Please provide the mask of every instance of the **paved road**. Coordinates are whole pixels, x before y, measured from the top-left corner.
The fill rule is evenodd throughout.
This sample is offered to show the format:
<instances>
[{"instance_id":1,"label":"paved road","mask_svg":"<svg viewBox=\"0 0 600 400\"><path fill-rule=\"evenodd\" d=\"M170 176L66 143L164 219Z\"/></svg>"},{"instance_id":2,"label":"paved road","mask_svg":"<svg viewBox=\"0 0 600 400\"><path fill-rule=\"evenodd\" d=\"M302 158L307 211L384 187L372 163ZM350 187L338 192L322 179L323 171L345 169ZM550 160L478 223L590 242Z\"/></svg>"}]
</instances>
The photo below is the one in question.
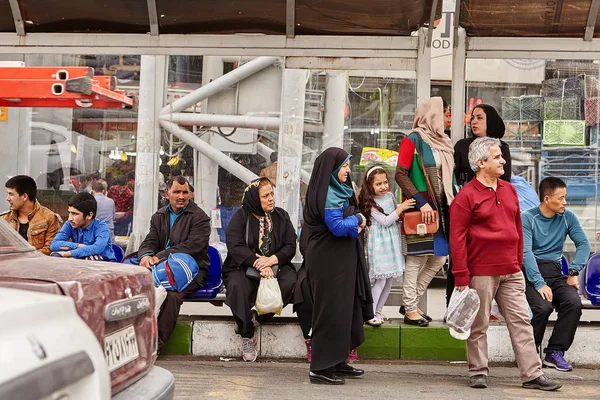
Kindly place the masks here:
<instances>
[{"instance_id":1,"label":"paved road","mask_svg":"<svg viewBox=\"0 0 600 400\"><path fill-rule=\"evenodd\" d=\"M172 371L176 378L176 388L175 399L234 399L238 400L255 399L267 400L296 399L375 399L379 400L396 399L418 400L423 399L441 399L445 400L476 399L494 400L499 399L568 399L587 400L600 399L600 370L578 369L570 373L562 373L552 370L544 369L550 376L560 378L564 386L559 392L550 392L521 389L516 367L493 367L491 373L489 389L472 389L467 386L466 364L387 362L357 363L368 372L363 380L350 380L343 386L311 385L308 379L308 365L304 363L262 361L250 364L237 361L204 361L193 357L171 356L160 358L157 364Z\"/></svg>"}]
</instances>

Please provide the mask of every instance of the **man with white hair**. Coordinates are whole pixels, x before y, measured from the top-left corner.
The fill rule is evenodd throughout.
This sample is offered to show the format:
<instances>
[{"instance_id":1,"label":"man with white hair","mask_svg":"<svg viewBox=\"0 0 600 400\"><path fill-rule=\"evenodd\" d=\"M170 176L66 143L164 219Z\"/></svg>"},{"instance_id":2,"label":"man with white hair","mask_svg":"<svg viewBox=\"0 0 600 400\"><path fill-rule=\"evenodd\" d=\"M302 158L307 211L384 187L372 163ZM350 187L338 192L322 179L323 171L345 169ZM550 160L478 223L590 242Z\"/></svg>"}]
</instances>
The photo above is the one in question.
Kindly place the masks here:
<instances>
[{"instance_id":1,"label":"man with white hair","mask_svg":"<svg viewBox=\"0 0 600 400\"><path fill-rule=\"evenodd\" d=\"M525 280L521 269L523 262L523 233L517 193L511 184L498 179L504 174L505 161L502 157L499 140L491 137L482 137L473 141L469 148L468 161L476 175L457 195L450 208L450 243L456 289L460 291L470 287L476 290L480 300L480 308L471 328L471 332L467 342L467 355L471 388L487 388L488 364L487 335L492 299L496 300L506 322L524 388L550 391L559 389L562 385L543 374L541 361L538 355L529 318L525 293Z\"/></svg>"}]
</instances>

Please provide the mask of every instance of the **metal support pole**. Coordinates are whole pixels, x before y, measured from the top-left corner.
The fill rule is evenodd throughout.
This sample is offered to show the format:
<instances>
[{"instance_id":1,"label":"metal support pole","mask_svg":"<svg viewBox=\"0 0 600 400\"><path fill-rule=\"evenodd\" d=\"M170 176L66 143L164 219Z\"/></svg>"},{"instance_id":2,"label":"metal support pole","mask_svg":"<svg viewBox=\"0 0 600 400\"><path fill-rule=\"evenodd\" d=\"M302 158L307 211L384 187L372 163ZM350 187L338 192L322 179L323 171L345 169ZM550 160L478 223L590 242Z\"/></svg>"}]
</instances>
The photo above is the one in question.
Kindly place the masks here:
<instances>
[{"instance_id":1,"label":"metal support pole","mask_svg":"<svg viewBox=\"0 0 600 400\"><path fill-rule=\"evenodd\" d=\"M286 0L286 38L294 38L295 34L295 16L296 0Z\"/></svg>"},{"instance_id":2,"label":"metal support pole","mask_svg":"<svg viewBox=\"0 0 600 400\"><path fill-rule=\"evenodd\" d=\"M19 0L9 0L9 2L11 9L15 26L16 32L18 36L25 36L24 21L23 23L22 15L18 1Z\"/></svg>"},{"instance_id":3,"label":"metal support pole","mask_svg":"<svg viewBox=\"0 0 600 400\"><path fill-rule=\"evenodd\" d=\"M595 27L597 18L598 12L600 8L600 0L592 0L589 12L585 33L584 37L584 41L592 41L594 34Z\"/></svg>"},{"instance_id":4,"label":"metal support pole","mask_svg":"<svg viewBox=\"0 0 600 400\"><path fill-rule=\"evenodd\" d=\"M284 69L283 73L281 102L282 122L280 131L276 195L276 204L287 211L294 226L298 226L300 198L300 177L302 154L302 143L304 127L304 115L306 82L308 71L296 69L292 70Z\"/></svg>"},{"instance_id":5,"label":"metal support pole","mask_svg":"<svg viewBox=\"0 0 600 400\"><path fill-rule=\"evenodd\" d=\"M417 63L417 105L421 103L422 101L431 97L431 47L427 45L428 30L424 28L420 28L418 32L419 44Z\"/></svg>"},{"instance_id":6,"label":"metal support pole","mask_svg":"<svg viewBox=\"0 0 600 400\"><path fill-rule=\"evenodd\" d=\"M224 168L244 182L248 183L254 179L258 178L258 176L212 146L198 137L190 131L180 127L176 124L165 121L160 121L160 125L175 136L215 162L220 166Z\"/></svg>"},{"instance_id":7,"label":"metal support pole","mask_svg":"<svg viewBox=\"0 0 600 400\"><path fill-rule=\"evenodd\" d=\"M158 202L158 180L159 154L161 143L161 132L157 116L165 101L167 80L167 56L142 55L141 62L137 141L136 150L135 188L133 222L133 229L127 249L127 254L137 249L149 231L151 215L157 210Z\"/></svg>"},{"instance_id":8,"label":"metal support pole","mask_svg":"<svg viewBox=\"0 0 600 400\"><path fill-rule=\"evenodd\" d=\"M343 147L344 139L345 114L346 100L348 89L348 71L327 71L324 124L323 127L323 141L322 148L325 149L329 147Z\"/></svg>"},{"instance_id":9,"label":"metal support pole","mask_svg":"<svg viewBox=\"0 0 600 400\"><path fill-rule=\"evenodd\" d=\"M455 31L454 41L452 75L452 126L451 137L454 144L464 137L464 116L466 103L465 94L466 59L466 32L462 27Z\"/></svg>"},{"instance_id":10,"label":"metal support pole","mask_svg":"<svg viewBox=\"0 0 600 400\"><path fill-rule=\"evenodd\" d=\"M219 165L211 159L200 152L196 150L198 161L196 165L195 174L197 183L196 188L196 203L209 215L211 215L211 211L218 207L218 192L219 188L218 183L219 169ZM223 57L208 56L204 56L202 70L202 86L206 85L219 78L223 75ZM202 113L210 113L211 111L209 106L210 98L202 100L200 109ZM217 227L211 222L211 231L210 242L219 241ZM211 132L203 136L202 140L209 142L213 135ZM240 61L236 57L235 62Z\"/></svg>"},{"instance_id":11,"label":"metal support pole","mask_svg":"<svg viewBox=\"0 0 600 400\"><path fill-rule=\"evenodd\" d=\"M175 101L162 109L160 114L176 113L180 112L225 89L241 81L251 75L261 70L266 68L280 60L276 57L257 57L251 61L211 82L205 85L185 96Z\"/></svg>"},{"instance_id":12,"label":"metal support pole","mask_svg":"<svg viewBox=\"0 0 600 400\"><path fill-rule=\"evenodd\" d=\"M433 0L430 12L430 18L427 33L427 41L426 43L427 47L431 48L434 25L436 14L438 2L438 0Z\"/></svg>"},{"instance_id":13,"label":"metal support pole","mask_svg":"<svg viewBox=\"0 0 600 400\"><path fill-rule=\"evenodd\" d=\"M158 15L156 1L157 0L147 0L147 3L149 19L150 32L152 36L159 36Z\"/></svg>"}]
</instances>

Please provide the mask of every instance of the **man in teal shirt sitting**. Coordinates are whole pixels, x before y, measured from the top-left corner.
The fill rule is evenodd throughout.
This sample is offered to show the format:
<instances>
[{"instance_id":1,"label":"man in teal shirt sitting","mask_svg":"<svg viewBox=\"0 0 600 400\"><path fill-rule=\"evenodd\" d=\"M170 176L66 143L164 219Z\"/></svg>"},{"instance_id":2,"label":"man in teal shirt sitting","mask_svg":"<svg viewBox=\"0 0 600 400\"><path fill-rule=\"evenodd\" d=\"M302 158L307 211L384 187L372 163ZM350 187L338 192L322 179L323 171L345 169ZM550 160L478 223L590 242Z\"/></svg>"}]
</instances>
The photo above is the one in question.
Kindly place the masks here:
<instances>
[{"instance_id":1,"label":"man in teal shirt sitting","mask_svg":"<svg viewBox=\"0 0 600 400\"><path fill-rule=\"evenodd\" d=\"M572 344L581 315L582 305L578 290L578 275L585 265L590 253L590 244L576 216L572 211L565 209L567 192L565 183L560 178L550 177L541 181L539 187L540 206L529 209L522 213L524 244L524 267L527 280L526 287L526 296L533 314L532 323L536 345L540 347L550 314L557 308L558 317L544 354L543 364L561 371L571 371L573 366L564 359L564 354ZM562 273L561 260L563 248L567 234L576 245L576 255L569 268L567 277Z\"/></svg>"}]
</instances>

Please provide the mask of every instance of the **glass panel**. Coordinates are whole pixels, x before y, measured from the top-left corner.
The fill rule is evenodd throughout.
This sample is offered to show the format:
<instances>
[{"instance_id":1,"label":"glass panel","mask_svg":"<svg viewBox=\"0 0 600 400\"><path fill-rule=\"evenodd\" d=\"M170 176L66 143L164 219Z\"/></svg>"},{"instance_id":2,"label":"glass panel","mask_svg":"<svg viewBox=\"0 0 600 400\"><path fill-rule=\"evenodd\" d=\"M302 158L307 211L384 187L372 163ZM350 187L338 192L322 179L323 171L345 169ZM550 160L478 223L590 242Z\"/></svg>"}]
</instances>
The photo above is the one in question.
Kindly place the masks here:
<instances>
[{"instance_id":1,"label":"glass panel","mask_svg":"<svg viewBox=\"0 0 600 400\"><path fill-rule=\"evenodd\" d=\"M512 175L523 177L536 191L540 180L550 176L559 177L567 183L567 207L577 215L592 245L594 252L598 249L600 233L598 210L600 184L598 176L598 147L600 82L599 78L600 64L596 61L468 59L467 63L466 122L475 104L484 103L495 107L504 119L506 130L503 140L510 145L512 162ZM571 257L576 248L568 238L564 251ZM465 130L467 136L471 134L468 121Z\"/></svg>"},{"instance_id":2,"label":"glass panel","mask_svg":"<svg viewBox=\"0 0 600 400\"><path fill-rule=\"evenodd\" d=\"M145 33L150 32L147 1L134 0L105 0L100 4L96 3L93 7L89 2L64 1L60 0L19 0L26 32L74 32L89 33L94 32L117 33Z\"/></svg>"},{"instance_id":3,"label":"glass panel","mask_svg":"<svg viewBox=\"0 0 600 400\"><path fill-rule=\"evenodd\" d=\"M232 159L232 165L218 165L167 131L163 130L160 173L160 179L166 182L172 176L182 174L194 182L195 200L208 212L218 207L221 214L221 228L217 229L221 240L225 241L225 230L231 216L241 204L241 197L247 184L231 172L233 166L237 163L258 176L262 169L270 164L269 157L270 152L277 149L278 139L278 128L268 127L264 129L242 128L234 128L230 125L199 126L184 126L210 145L214 149L222 152ZM214 114L225 117L244 116L251 118L278 117L281 104L281 89L282 71L280 66L274 65L258 71L238 84L225 87L215 95L183 111L184 114L198 114L203 113ZM225 74L254 59L254 57L234 57L170 56L169 61L167 104L201 87L203 83L214 81ZM166 205L168 200L164 198L164 184L160 188L163 196L161 204ZM219 226L213 221L213 228Z\"/></svg>"},{"instance_id":4,"label":"glass panel","mask_svg":"<svg viewBox=\"0 0 600 400\"><path fill-rule=\"evenodd\" d=\"M165 34L220 33L250 33L285 34L286 8L286 1L274 0L247 0L243 1L229 0L223 0L218 2L210 0L181 0L177 1L165 0L156 0L159 17L160 32Z\"/></svg>"},{"instance_id":5,"label":"glass panel","mask_svg":"<svg viewBox=\"0 0 600 400\"><path fill-rule=\"evenodd\" d=\"M39 201L61 216L65 222L68 218L68 200L77 192L90 191L93 183L99 179L106 181L109 196L117 199L117 221L114 232L118 236L126 236L131 232L135 173L137 121L137 111L124 109L64 108L27 108L9 107L6 121L0 122L0 133L7 139L1 149L0 175L5 180L17 174L30 175L37 183ZM54 66L63 67L86 66L94 67L97 75L117 76L117 88L134 97L139 93L139 56L98 56L28 55L24 56L2 55L0 61L13 61L24 62L26 66ZM125 239L117 238L121 244L126 243ZM6 203L1 209L8 210Z\"/></svg>"},{"instance_id":6,"label":"glass panel","mask_svg":"<svg viewBox=\"0 0 600 400\"><path fill-rule=\"evenodd\" d=\"M10 5L8 1L0 2L0 32L15 32L16 29Z\"/></svg>"},{"instance_id":7,"label":"glass panel","mask_svg":"<svg viewBox=\"0 0 600 400\"><path fill-rule=\"evenodd\" d=\"M329 146L342 147L352 155L351 164L351 178L355 184L360 185L363 173L374 163L388 164L390 175L395 169L399 144L411 131L416 105L416 75L414 71L342 71L343 75L342 80L336 79L337 72L310 71L306 97L303 167L310 174L316 157ZM322 94L324 99L330 99L341 91L344 104L342 108L335 108L330 104L314 104L308 100L317 94ZM312 117L316 110L325 110L316 114L319 118L307 120L306 116ZM335 132L344 132L338 136ZM391 189L395 190L395 182Z\"/></svg>"}]
</instances>

